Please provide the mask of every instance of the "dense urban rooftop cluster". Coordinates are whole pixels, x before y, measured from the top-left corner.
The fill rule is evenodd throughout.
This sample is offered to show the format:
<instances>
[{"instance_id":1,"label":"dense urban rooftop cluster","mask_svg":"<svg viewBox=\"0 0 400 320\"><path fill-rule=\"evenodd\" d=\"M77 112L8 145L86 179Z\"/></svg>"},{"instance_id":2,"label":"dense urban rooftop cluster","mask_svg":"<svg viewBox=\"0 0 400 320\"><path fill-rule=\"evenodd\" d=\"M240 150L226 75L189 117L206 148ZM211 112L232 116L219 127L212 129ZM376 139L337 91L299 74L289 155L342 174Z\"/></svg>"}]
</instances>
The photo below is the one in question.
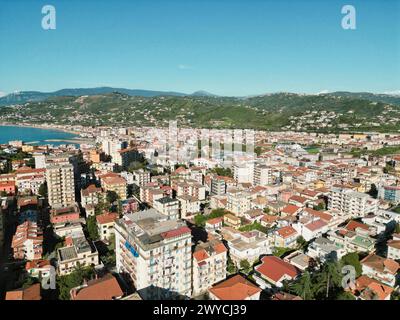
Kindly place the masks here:
<instances>
[{"instance_id":1,"label":"dense urban rooftop cluster","mask_svg":"<svg viewBox=\"0 0 400 320\"><path fill-rule=\"evenodd\" d=\"M1 256L0 287L2 299L17 300L61 299L66 300L156 299L269 300L334 299L384 300L399 299L400 253L400 135L379 133L339 134L304 133L288 129L313 123L330 123L339 116L334 112L324 112L315 117L307 112L300 119L292 118L287 131L276 132L254 131L254 145L248 146L248 140L233 140L233 144L241 145L239 151L231 152L225 147L214 151L215 142L233 133L225 129L208 130L205 147L185 158L185 147L199 145L202 130L155 127L62 126L64 130L75 132L89 141L78 145L34 145L15 140L0 146L0 189L1 195L0 234ZM43 279L48 280L50 287L43 286Z\"/></svg>"}]
</instances>

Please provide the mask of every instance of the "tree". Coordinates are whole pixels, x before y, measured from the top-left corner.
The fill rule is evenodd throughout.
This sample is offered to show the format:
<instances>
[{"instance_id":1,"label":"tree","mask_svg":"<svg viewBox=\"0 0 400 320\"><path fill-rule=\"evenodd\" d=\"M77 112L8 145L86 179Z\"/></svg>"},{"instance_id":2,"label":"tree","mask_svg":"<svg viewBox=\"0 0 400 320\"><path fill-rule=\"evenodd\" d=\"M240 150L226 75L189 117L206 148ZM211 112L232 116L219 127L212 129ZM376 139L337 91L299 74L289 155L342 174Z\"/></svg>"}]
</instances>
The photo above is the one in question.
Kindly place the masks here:
<instances>
[{"instance_id":1,"label":"tree","mask_svg":"<svg viewBox=\"0 0 400 320\"><path fill-rule=\"evenodd\" d=\"M114 191L107 191L106 198L107 202L111 204L115 202L119 197L117 193Z\"/></svg>"},{"instance_id":2,"label":"tree","mask_svg":"<svg viewBox=\"0 0 400 320\"><path fill-rule=\"evenodd\" d=\"M299 248L302 248L306 246L307 242L304 238L303 236L299 236L296 240L297 244L298 244Z\"/></svg>"},{"instance_id":3,"label":"tree","mask_svg":"<svg viewBox=\"0 0 400 320\"><path fill-rule=\"evenodd\" d=\"M25 277L23 284L22 283L22 288L25 289L36 283L40 282L39 281L38 279L30 276L29 275L26 279Z\"/></svg>"},{"instance_id":4,"label":"tree","mask_svg":"<svg viewBox=\"0 0 400 320\"><path fill-rule=\"evenodd\" d=\"M240 269L245 273L249 273L251 270L251 266L248 260L246 259L240 261Z\"/></svg>"},{"instance_id":5,"label":"tree","mask_svg":"<svg viewBox=\"0 0 400 320\"><path fill-rule=\"evenodd\" d=\"M228 257L227 266L227 272L230 274L236 273L237 272L237 268L235 264L233 262L230 257Z\"/></svg>"},{"instance_id":6,"label":"tree","mask_svg":"<svg viewBox=\"0 0 400 320\"><path fill-rule=\"evenodd\" d=\"M86 221L86 225L89 236L92 241L97 240L99 237L97 224L96 217L94 216L89 216Z\"/></svg>"},{"instance_id":7,"label":"tree","mask_svg":"<svg viewBox=\"0 0 400 320\"><path fill-rule=\"evenodd\" d=\"M48 189L46 181L45 183L41 184L38 191L39 195L41 195L43 197L47 197L48 195Z\"/></svg>"},{"instance_id":8,"label":"tree","mask_svg":"<svg viewBox=\"0 0 400 320\"><path fill-rule=\"evenodd\" d=\"M321 202L318 204L318 205L313 207L313 209L318 211L322 211L326 209L325 206L325 204Z\"/></svg>"},{"instance_id":9,"label":"tree","mask_svg":"<svg viewBox=\"0 0 400 320\"><path fill-rule=\"evenodd\" d=\"M95 274L95 271L93 266L88 267L84 268L82 266L78 265L74 271L67 275L58 278L57 284L59 291L59 300L70 300L70 290L75 287L82 285L84 280L89 280L93 278Z\"/></svg>"},{"instance_id":10,"label":"tree","mask_svg":"<svg viewBox=\"0 0 400 320\"><path fill-rule=\"evenodd\" d=\"M353 253L349 253L343 256L341 260L341 264L342 266L349 265L353 266L355 269L356 273L356 277L359 277L362 273L362 266L359 260L359 257L357 253L355 252L351 252Z\"/></svg>"},{"instance_id":11,"label":"tree","mask_svg":"<svg viewBox=\"0 0 400 320\"><path fill-rule=\"evenodd\" d=\"M305 271L303 275L296 281L290 287L290 291L291 291L302 298L304 300L310 300L314 299L313 286L311 275L308 271Z\"/></svg>"},{"instance_id":12,"label":"tree","mask_svg":"<svg viewBox=\"0 0 400 320\"><path fill-rule=\"evenodd\" d=\"M336 294L341 289L341 283L342 277L340 272L338 263L335 261L328 261L322 266L322 270L317 274L317 280L316 293L321 295L321 298L325 298L327 299L332 298L332 293Z\"/></svg>"},{"instance_id":13,"label":"tree","mask_svg":"<svg viewBox=\"0 0 400 320\"><path fill-rule=\"evenodd\" d=\"M378 194L378 190L375 184L371 184L371 187L368 193L371 197L376 198L377 198Z\"/></svg>"},{"instance_id":14,"label":"tree","mask_svg":"<svg viewBox=\"0 0 400 320\"><path fill-rule=\"evenodd\" d=\"M128 167L128 171L132 172L133 171L141 169L143 169L145 165L144 163L137 161L132 161L129 165Z\"/></svg>"}]
</instances>

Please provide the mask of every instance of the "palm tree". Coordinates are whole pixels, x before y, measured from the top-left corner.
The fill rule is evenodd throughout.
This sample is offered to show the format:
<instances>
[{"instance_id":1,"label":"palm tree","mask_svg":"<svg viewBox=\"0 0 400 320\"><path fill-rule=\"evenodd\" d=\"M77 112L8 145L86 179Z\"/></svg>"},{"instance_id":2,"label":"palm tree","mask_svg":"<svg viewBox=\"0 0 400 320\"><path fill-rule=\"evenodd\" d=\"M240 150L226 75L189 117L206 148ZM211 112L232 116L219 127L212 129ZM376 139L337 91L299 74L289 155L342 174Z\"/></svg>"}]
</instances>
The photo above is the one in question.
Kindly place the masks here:
<instances>
[{"instance_id":1,"label":"palm tree","mask_svg":"<svg viewBox=\"0 0 400 320\"><path fill-rule=\"evenodd\" d=\"M318 282L316 290L317 293L321 293L325 292L325 298L329 300L329 295L332 289L336 289L340 287L342 277L340 273L338 263L335 261L327 261L323 266L321 272L317 276Z\"/></svg>"},{"instance_id":2,"label":"palm tree","mask_svg":"<svg viewBox=\"0 0 400 320\"><path fill-rule=\"evenodd\" d=\"M296 282L295 281L291 287L291 291L302 298L304 300L311 300L314 298L312 281L310 273L306 270L305 272Z\"/></svg>"}]
</instances>

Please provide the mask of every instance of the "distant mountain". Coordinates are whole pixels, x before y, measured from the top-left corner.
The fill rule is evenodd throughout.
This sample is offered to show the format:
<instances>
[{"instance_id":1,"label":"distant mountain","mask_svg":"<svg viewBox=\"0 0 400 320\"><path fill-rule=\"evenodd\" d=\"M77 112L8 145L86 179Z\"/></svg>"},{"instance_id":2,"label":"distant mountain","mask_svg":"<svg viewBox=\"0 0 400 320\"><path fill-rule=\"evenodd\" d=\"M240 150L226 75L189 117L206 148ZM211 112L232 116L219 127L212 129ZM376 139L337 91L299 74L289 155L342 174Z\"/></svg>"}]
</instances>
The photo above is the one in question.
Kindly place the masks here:
<instances>
[{"instance_id":1,"label":"distant mountain","mask_svg":"<svg viewBox=\"0 0 400 320\"><path fill-rule=\"evenodd\" d=\"M95 88L83 88L67 89L63 89L53 92L24 91L17 92L9 94L0 98L0 106L12 105L17 104L22 104L28 102L36 102L43 101L47 99L52 97L69 96L89 96L117 92L132 96L154 97L159 96L187 96L187 94L178 92L168 91L158 91L135 89L118 88L108 87L99 87Z\"/></svg>"},{"instance_id":2,"label":"distant mountain","mask_svg":"<svg viewBox=\"0 0 400 320\"><path fill-rule=\"evenodd\" d=\"M200 91L195 91L195 92L191 94L191 96L206 97L218 97L217 95L207 92L208 91L198 90Z\"/></svg>"},{"instance_id":3,"label":"distant mountain","mask_svg":"<svg viewBox=\"0 0 400 320\"><path fill-rule=\"evenodd\" d=\"M333 93L328 93L325 95L329 95L339 97L343 97L360 99L367 100L374 102L377 102L388 103L396 105L400 105L400 95L398 94L377 94L366 92L331 92Z\"/></svg>"}]
</instances>

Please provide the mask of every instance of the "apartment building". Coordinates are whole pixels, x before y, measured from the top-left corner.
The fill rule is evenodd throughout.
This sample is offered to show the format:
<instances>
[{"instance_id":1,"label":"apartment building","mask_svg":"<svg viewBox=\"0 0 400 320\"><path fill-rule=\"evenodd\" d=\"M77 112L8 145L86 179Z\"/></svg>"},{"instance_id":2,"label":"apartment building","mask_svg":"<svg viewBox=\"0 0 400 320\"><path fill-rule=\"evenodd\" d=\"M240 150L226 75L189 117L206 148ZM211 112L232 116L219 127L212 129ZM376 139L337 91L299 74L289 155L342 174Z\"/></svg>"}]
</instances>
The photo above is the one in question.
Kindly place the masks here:
<instances>
[{"instance_id":1,"label":"apartment building","mask_svg":"<svg viewBox=\"0 0 400 320\"><path fill-rule=\"evenodd\" d=\"M204 293L215 284L225 279L227 273L226 269L227 263L227 249L221 241L214 239L205 243L201 242L195 247L193 255L193 291L192 295L195 297Z\"/></svg>"},{"instance_id":2,"label":"apartment building","mask_svg":"<svg viewBox=\"0 0 400 320\"><path fill-rule=\"evenodd\" d=\"M188 195L196 198L201 201L206 199L205 198L205 186L201 184L194 180L185 180L187 181L177 183L176 189L177 193L177 196Z\"/></svg>"},{"instance_id":3,"label":"apartment building","mask_svg":"<svg viewBox=\"0 0 400 320\"><path fill-rule=\"evenodd\" d=\"M246 212L251 209L251 194L245 191L244 191L235 190L228 193L227 194L227 202L226 209L231 212L239 216L241 216Z\"/></svg>"},{"instance_id":4,"label":"apartment building","mask_svg":"<svg viewBox=\"0 0 400 320\"><path fill-rule=\"evenodd\" d=\"M118 213L115 213L107 212L96 216L96 220L98 228L98 233L101 240L106 241L110 240L111 236L115 233L114 228L115 222L119 217Z\"/></svg>"},{"instance_id":5,"label":"apartment building","mask_svg":"<svg viewBox=\"0 0 400 320\"><path fill-rule=\"evenodd\" d=\"M197 198L187 195L183 195L179 197L176 198L179 202L180 212L180 218L183 219L187 219L192 217L196 214L200 212L200 202Z\"/></svg>"},{"instance_id":6,"label":"apartment building","mask_svg":"<svg viewBox=\"0 0 400 320\"><path fill-rule=\"evenodd\" d=\"M66 238L67 246L57 249L58 265L58 272L60 276L66 275L71 273L79 265L83 267L88 266L99 266L99 257L98 252L96 246L92 242L87 240L84 236L74 237Z\"/></svg>"},{"instance_id":7,"label":"apartment building","mask_svg":"<svg viewBox=\"0 0 400 320\"><path fill-rule=\"evenodd\" d=\"M233 174L234 180L238 183L253 183L254 177L253 179L254 171L254 163L248 162L250 163L245 163L235 164L233 167Z\"/></svg>"},{"instance_id":8,"label":"apartment building","mask_svg":"<svg viewBox=\"0 0 400 320\"><path fill-rule=\"evenodd\" d=\"M157 184L149 186L148 185L140 187L140 201L144 202L150 205L151 206L153 206L154 202L159 199L165 197L164 191L162 189L161 190Z\"/></svg>"},{"instance_id":9,"label":"apartment building","mask_svg":"<svg viewBox=\"0 0 400 320\"><path fill-rule=\"evenodd\" d=\"M85 208L89 205L96 206L99 202L104 196L102 188L98 187L96 187L93 183L86 188L81 190L81 204L83 208Z\"/></svg>"},{"instance_id":10,"label":"apartment building","mask_svg":"<svg viewBox=\"0 0 400 320\"><path fill-rule=\"evenodd\" d=\"M387 201L393 202L397 202L396 203L400 201L400 186L382 186L378 188L378 198L383 199Z\"/></svg>"},{"instance_id":11,"label":"apartment building","mask_svg":"<svg viewBox=\"0 0 400 320\"><path fill-rule=\"evenodd\" d=\"M101 178L101 184L103 188L106 192L108 191L112 191L116 193L119 197L120 200L125 200L127 197L127 184L125 179L117 175L112 175L114 176L105 176Z\"/></svg>"},{"instance_id":12,"label":"apartment building","mask_svg":"<svg viewBox=\"0 0 400 320\"><path fill-rule=\"evenodd\" d=\"M125 169L127 169L132 162L141 160L142 156L141 155L136 149L132 148L125 148L112 153L112 162Z\"/></svg>"},{"instance_id":13,"label":"apartment building","mask_svg":"<svg viewBox=\"0 0 400 320\"><path fill-rule=\"evenodd\" d=\"M240 261L244 260L248 260L250 264L254 263L261 255L271 253L271 246L267 237L265 234L259 231L255 230L248 232L241 232L234 230L223 228L222 233L224 238L227 242L229 250L230 256L232 260L236 265L240 265Z\"/></svg>"},{"instance_id":14,"label":"apartment building","mask_svg":"<svg viewBox=\"0 0 400 320\"><path fill-rule=\"evenodd\" d=\"M273 183L272 170L272 168L268 166L260 164L256 164L254 167L253 180L253 185L260 186L265 186Z\"/></svg>"},{"instance_id":15,"label":"apartment building","mask_svg":"<svg viewBox=\"0 0 400 320\"><path fill-rule=\"evenodd\" d=\"M153 203L153 207L159 212L168 217L168 219L178 219L179 217L179 202L177 199L173 199L169 197L163 197L163 198L155 200Z\"/></svg>"},{"instance_id":16,"label":"apartment building","mask_svg":"<svg viewBox=\"0 0 400 320\"><path fill-rule=\"evenodd\" d=\"M16 185L19 192L31 192L34 194L38 194L40 186L45 183L45 169L35 169L24 167L17 170L16 175Z\"/></svg>"},{"instance_id":17,"label":"apartment building","mask_svg":"<svg viewBox=\"0 0 400 320\"><path fill-rule=\"evenodd\" d=\"M222 177L217 176L212 178L211 179L211 186L210 191L211 195L215 195L220 196L224 195L226 192L226 183L224 178Z\"/></svg>"},{"instance_id":18,"label":"apartment building","mask_svg":"<svg viewBox=\"0 0 400 320\"><path fill-rule=\"evenodd\" d=\"M352 189L337 187L332 187L329 194L328 199L328 207L331 211L332 209L337 210L341 213L347 215L351 217L363 217L370 213L376 213L378 209L378 201L374 199L367 194L354 191Z\"/></svg>"},{"instance_id":19,"label":"apartment building","mask_svg":"<svg viewBox=\"0 0 400 320\"><path fill-rule=\"evenodd\" d=\"M389 240L387 243L388 249L387 256L388 258L393 260L400 261L400 239L395 240L394 238L393 240Z\"/></svg>"},{"instance_id":20,"label":"apartment building","mask_svg":"<svg viewBox=\"0 0 400 320\"><path fill-rule=\"evenodd\" d=\"M13 250L14 259L19 259L34 260L42 258L43 250L43 234L36 222L33 222L28 220L21 224L17 226L16 232L12 238L12 242L11 246Z\"/></svg>"},{"instance_id":21,"label":"apartment building","mask_svg":"<svg viewBox=\"0 0 400 320\"><path fill-rule=\"evenodd\" d=\"M143 186L150 182L151 181L150 172L146 171L142 169L141 169L133 171L134 180L133 178L135 184L139 186Z\"/></svg>"},{"instance_id":22,"label":"apartment building","mask_svg":"<svg viewBox=\"0 0 400 320\"><path fill-rule=\"evenodd\" d=\"M53 165L48 165L46 168L46 179L48 187L48 197L49 205L54 208L65 207L75 204L75 190L74 169L71 164L63 164L61 165L55 164Z\"/></svg>"},{"instance_id":23,"label":"apartment building","mask_svg":"<svg viewBox=\"0 0 400 320\"><path fill-rule=\"evenodd\" d=\"M152 209L132 214L128 214L116 222L116 267L118 272L126 276L133 284L142 298L147 299L189 298L192 292L191 288L192 268L191 239L191 231L182 220L170 220L164 215Z\"/></svg>"}]
</instances>

